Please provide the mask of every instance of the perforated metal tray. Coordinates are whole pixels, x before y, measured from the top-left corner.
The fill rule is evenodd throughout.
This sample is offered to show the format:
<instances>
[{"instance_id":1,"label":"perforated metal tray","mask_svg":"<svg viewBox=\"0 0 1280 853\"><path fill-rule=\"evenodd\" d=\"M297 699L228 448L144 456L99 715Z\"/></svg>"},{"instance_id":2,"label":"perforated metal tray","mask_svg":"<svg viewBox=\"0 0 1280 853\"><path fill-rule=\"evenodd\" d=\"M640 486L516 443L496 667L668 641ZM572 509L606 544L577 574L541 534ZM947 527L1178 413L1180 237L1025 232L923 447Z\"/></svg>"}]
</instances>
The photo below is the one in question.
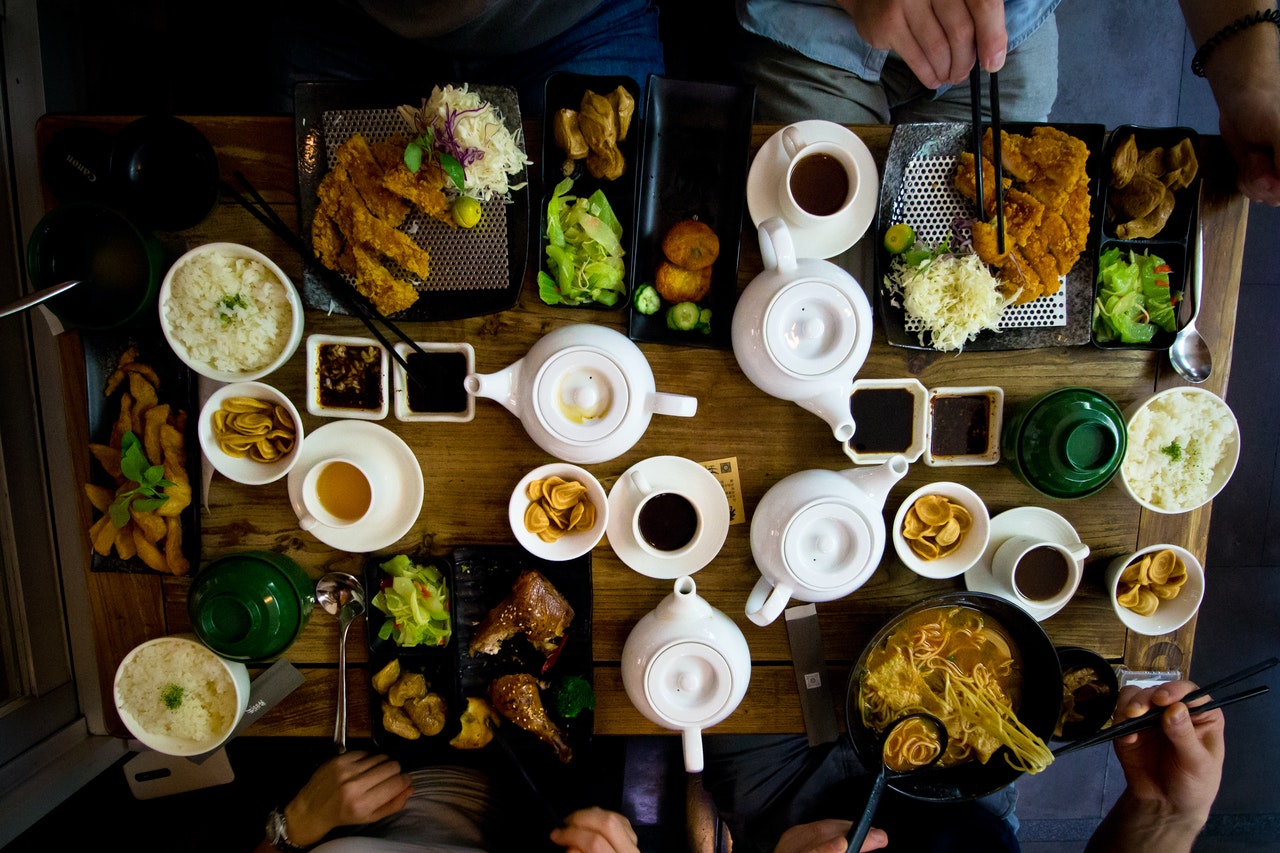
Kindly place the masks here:
<instances>
[{"instance_id":1,"label":"perforated metal tray","mask_svg":"<svg viewBox=\"0 0 1280 853\"><path fill-rule=\"evenodd\" d=\"M510 193L510 203L497 198L483 203L482 221L473 229L454 229L414 210L399 228L430 252L430 274L423 281L404 270L390 264L393 274L414 282L420 299L394 317L413 320L449 319L492 313L514 306L523 282L529 235L529 189L525 186ZM386 86L338 83L300 83L295 94L295 128L298 162L301 236L308 242L320 183L335 163L337 148L353 134L360 131L371 143L408 130L396 109L402 104L417 105L432 92L430 83L411 92L389 92ZM521 116L515 91L509 87L471 86L501 111L506 127L514 133L521 133ZM319 276L308 270L302 280L302 298L308 307L335 313L347 313ZM527 170L512 178L512 184L527 184Z\"/></svg>"},{"instance_id":2,"label":"perforated metal tray","mask_svg":"<svg viewBox=\"0 0 1280 853\"><path fill-rule=\"evenodd\" d=\"M970 123L920 123L895 126L881 186L880 208L878 213L875 267L877 307L889 344L906 348L931 349L926 332L922 343L919 321L905 313L900 299L885 288L883 279L890 269L890 257L881 242L886 229L899 222L909 222L917 231L917 240L937 244L951 233L954 220L973 217L974 204L953 188L953 174L957 156L970 147ZM1056 294L1004 310L999 332L985 331L963 347L974 352L1085 344L1091 340L1090 322L1102 209L1101 166L1105 129L1101 124L1056 124L1052 126L1084 141L1090 151L1086 167L1091 193L1091 226L1085 249ZM1036 124L1007 122L1003 126L1008 133L1027 135Z\"/></svg>"}]
</instances>

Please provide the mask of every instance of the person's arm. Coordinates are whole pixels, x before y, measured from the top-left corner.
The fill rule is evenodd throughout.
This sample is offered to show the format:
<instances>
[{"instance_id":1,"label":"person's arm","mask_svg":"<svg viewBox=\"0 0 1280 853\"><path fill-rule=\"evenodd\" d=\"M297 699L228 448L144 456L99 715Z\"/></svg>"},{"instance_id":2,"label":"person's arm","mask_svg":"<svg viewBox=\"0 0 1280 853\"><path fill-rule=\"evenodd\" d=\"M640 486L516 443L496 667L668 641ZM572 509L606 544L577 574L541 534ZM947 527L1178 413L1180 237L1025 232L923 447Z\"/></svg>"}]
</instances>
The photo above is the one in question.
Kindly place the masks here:
<instances>
[{"instance_id":1,"label":"person's arm","mask_svg":"<svg viewBox=\"0 0 1280 853\"><path fill-rule=\"evenodd\" d=\"M403 808L412 790L411 777L400 772L399 764L385 756L358 751L351 751L337 756L319 767L305 785L283 810L289 843L296 847L309 847L320 842L330 831L339 826L367 824L396 813ZM276 848L265 839L254 853L272 853Z\"/></svg>"},{"instance_id":2,"label":"person's arm","mask_svg":"<svg viewBox=\"0 0 1280 853\"><path fill-rule=\"evenodd\" d=\"M1204 74L1212 89L1220 114L1220 132L1238 167L1238 181L1241 191L1254 200L1275 206L1280 204L1280 26L1265 20L1242 29L1222 39L1204 59ZM1184 17L1197 48L1203 47L1215 35L1241 18L1254 13L1277 9L1274 0L1180 0Z\"/></svg>"},{"instance_id":3,"label":"person's arm","mask_svg":"<svg viewBox=\"0 0 1280 853\"><path fill-rule=\"evenodd\" d=\"M1116 740L1114 748L1125 773L1127 788L1088 843L1087 853L1107 853L1111 851L1158 850L1162 853L1189 851L1205 823L1221 781L1224 752L1224 719L1221 709L1191 716L1180 699L1196 687L1186 680L1143 690L1127 687L1121 693L1115 717L1117 721L1140 716L1152 707L1165 707L1159 726ZM1193 706L1210 700L1206 697L1192 702Z\"/></svg>"},{"instance_id":4,"label":"person's arm","mask_svg":"<svg viewBox=\"0 0 1280 853\"><path fill-rule=\"evenodd\" d=\"M773 853L843 853L846 849L845 837L852 826L851 821L838 819L827 819L792 827L782 835ZM880 849L888 845L888 838L883 830L871 828L860 849L860 853Z\"/></svg>"},{"instance_id":5,"label":"person's arm","mask_svg":"<svg viewBox=\"0 0 1280 853\"><path fill-rule=\"evenodd\" d=\"M638 837L625 815L599 808L589 808L572 813L566 819L565 826L553 830L550 836L552 842L565 848L571 853L638 853Z\"/></svg>"},{"instance_id":6,"label":"person's arm","mask_svg":"<svg viewBox=\"0 0 1280 853\"><path fill-rule=\"evenodd\" d=\"M998 71L1006 59L1007 45L1003 0L838 0L843 9L850 15L861 38L875 48L894 51L902 58L925 86L935 89L944 84L958 84L966 81L976 59L986 71Z\"/></svg>"}]
</instances>

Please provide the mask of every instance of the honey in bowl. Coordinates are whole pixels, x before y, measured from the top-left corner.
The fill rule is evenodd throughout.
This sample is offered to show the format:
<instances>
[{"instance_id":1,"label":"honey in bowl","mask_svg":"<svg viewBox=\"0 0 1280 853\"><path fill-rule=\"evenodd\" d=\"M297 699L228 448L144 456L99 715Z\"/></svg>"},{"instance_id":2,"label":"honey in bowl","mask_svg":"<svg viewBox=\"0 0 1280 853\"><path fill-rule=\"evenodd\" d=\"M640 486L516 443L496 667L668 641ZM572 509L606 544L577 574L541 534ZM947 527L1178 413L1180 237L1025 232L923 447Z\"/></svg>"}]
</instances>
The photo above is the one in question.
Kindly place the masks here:
<instances>
[{"instance_id":1,"label":"honey in bowl","mask_svg":"<svg viewBox=\"0 0 1280 853\"><path fill-rule=\"evenodd\" d=\"M316 478L315 487L316 495L322 507L338 520L349 523L360 520L369 510L372 500L372 487L364 473L354 465L343 460L334 460L325 465Z\"/></svg>"}]
</instances>

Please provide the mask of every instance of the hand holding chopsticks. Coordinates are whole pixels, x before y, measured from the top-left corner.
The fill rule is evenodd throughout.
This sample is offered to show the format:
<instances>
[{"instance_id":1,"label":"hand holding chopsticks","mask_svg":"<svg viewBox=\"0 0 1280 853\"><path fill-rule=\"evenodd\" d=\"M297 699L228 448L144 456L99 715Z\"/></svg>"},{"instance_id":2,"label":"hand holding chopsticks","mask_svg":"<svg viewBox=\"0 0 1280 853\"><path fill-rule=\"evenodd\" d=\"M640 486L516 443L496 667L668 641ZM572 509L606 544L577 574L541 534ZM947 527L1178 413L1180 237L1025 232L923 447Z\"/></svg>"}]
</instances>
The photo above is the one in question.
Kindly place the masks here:
<instances>
[{"instance_id":1,"label":"hand holding chopsticks","mask_svg":"<svg viewBox=\"0 0 1280 853\"><path fill-rule=\"evenodd\" d=\"M990 124L992 135L994 192L997 223L997 250L1002 256L1005 251L1005 217L1003 207L1002 154L1001 124L999 102L998 71L989 74L991 119ZM975 185L979 219L985 221L986 217L984 186L984 171L981 141L983 135L981 105L982 94L981 85L981 68L975 63L970 75L972 122L972 151L974 159Z\"/></svg>"}]
</instances>

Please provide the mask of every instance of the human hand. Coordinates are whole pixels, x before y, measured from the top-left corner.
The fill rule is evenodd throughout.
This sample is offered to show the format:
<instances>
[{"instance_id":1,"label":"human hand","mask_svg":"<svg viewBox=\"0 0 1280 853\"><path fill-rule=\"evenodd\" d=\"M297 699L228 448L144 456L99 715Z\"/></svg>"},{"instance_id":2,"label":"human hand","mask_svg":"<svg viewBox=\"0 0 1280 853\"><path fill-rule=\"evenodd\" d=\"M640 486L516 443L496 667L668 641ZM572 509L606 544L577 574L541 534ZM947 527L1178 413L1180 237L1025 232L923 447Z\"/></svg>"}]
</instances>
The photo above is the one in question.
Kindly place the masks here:
<instances>
[{"instance_id":1,"label":"human hand","mask_svg":"<svg viewBox=\"0 0 1280 853\"><path fill-rule=\"evenodd\" d=\"M1142 715L1153 707L1164 707L1160 726L1115 740L1114 747L1127 779L1129 795L1141 801L1157 806L1163 811L1203 823L1220 786L1224 755L1224 715L1219 709L1192 716L1180 699L1196 687L1189 681L1180 681L1142 690L1129 686L1121 691L1115 716L1117 722ZM1192 701L1193 706L1209 702L1208 696Z\"/></svg>"},{"instance_id":2,"label":"human hand","mask_svg":"<svg viewBox=\"0 0 1280 853\"><path fill-rule=\"evenodd\" d=\"M356 750L341 754L321 765L284 810L290 842L298 846L308 846L317 843L335 827L370 823L401 811L412 792L411 777L400 772L400 765L386 756Z\"/></svg>"},{"instance_id":3,"label":"human hand","mask_svg":"<svg viewBox=\"0 0 1280 853\"><path fill-rule=\"evenodd\" d=\"M944 84L958 84L965 81L976 60L988 71L998 71L1004 64L1008 43L1005 25L1003 0L839 0L842 7L853 19L859 35L873 47L894 51L902 58L925 86L935 89Z\"/></svg>"},{"instance_id":4,"label":"human hand","mask_svg":"<svg viewBox=\"0 0 1280 853\"><path fill-rule=\"evenodd\" d=\"M782 835L773 853L841 853L846 850L845 837L853 824L849 820L828 819L791 827ZM884 848L888 843L888 837L883 830L871 828L859 851L869 851Z\"/></svg>"},{"instance_id":5,"label":"human hand","mask_svg":"<svg viewBox=\"0 0 1280 853\"><path fill-rule=\"evenodd\" d=\"M1218 100L1220 133L1237 166L1237 181L1240 191L1253 200L1280 207L1280 78L1267 85L1265 80L1226 92Z\"/></svg>"},{"instance_id":6,"label":"human hand","mask_svg":"<svg viewBox=\"0 0 1280 853\"><path fill-rule=\"evenodd\" d=\"M620 814L594 807L573 812L566 819L565 826L553 830L550 836L552 842L566 848L572 853L638 853L638 838L627 818Z\"/></svg>"}]
</instances>

